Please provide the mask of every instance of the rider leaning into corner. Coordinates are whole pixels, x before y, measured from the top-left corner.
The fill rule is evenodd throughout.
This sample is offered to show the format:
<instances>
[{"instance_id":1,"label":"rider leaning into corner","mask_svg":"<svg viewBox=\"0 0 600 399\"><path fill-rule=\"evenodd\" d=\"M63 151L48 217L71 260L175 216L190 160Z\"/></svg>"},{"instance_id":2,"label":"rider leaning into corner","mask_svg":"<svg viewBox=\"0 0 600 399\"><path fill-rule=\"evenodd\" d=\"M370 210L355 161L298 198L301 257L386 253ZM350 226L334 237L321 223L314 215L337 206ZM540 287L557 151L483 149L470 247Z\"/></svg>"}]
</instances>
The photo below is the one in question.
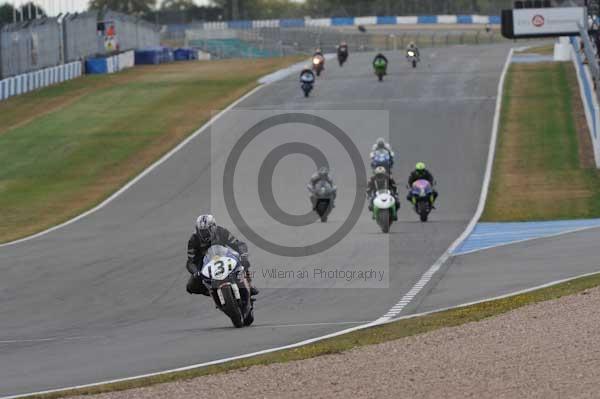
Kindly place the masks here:
<instances>
[{"instance_id":1,"label":"rider leaning into corner","mask_svg":"<svg viewBox=\"0 0 600 399\"><path fill-rule=\"evenodd\" d=\"M386 151L389 153L390 159L390 165L392 165L393 167L395 153L392 149L390 144L386 142L383 138L378 138L376 142L372 147L371 153L370 154L370 158L373 158L375 152L378 151Z\"/></svg>"},{"instance_id":2,"label":"rider leaning into corner","mask_svg":"<svg viewBox=\"0 0 600 399\"><path fill-rule=\"evenodd\" d=\"M226 228L217 225L215 219L212 215L199 215L196 221L195 230L188 242L187 260L186 267L191 275L186 288L189 294L200 294L210 296L209 291L202 281L200 273L203 259L208 249L213 245L219 245L226 246L234 250L240 254L240 261L246 272L246 278L251 285L251 279L249 271L250 265L248 258L248 248L246 244L232 235ZM252 286L250 287L251 295L258 295L258 290Z\"/></svg>"},{"instance_id":3,"label":"rider leaning into corner","mask_svg":"<svg viewBox=\"0 0 600 399\"><path fill-rule=\"evenodd\" d=\"M415 166L415 170L413 170L409 176L408 181L408 186L412 187L413 183L418 180L427 180L432 186L433 199L434 203L439 193L433 188L434 182L434 178L432 174L426 167L425 162L418 162ZM406 200L411 200L409 192Z\"/></svg>"},{"instance_id":4,"label":"rider leaning into corner","mask_svg":"<svg viewBox=\"0 0 600 399\"><path fill-rule=\"evenodd\" d=\"M310 177L310 181L307 187L310 192L314 193L317 183L321 181L325 181L329 183L332 187L332 208L335 207L334 203L337 193L337 189L329 173L329 169L326 167L322 167ZM316 205L316 198L312 194L311 199L313 205L313 209Z\"/></svg>"},{"instance_id":5,"label":"rider leaning into corner","mask_svg":"<svg viewBox=\"0 0 600 399\"><path fill-rule=\"evenodd\" d=\"M374 175L370 179L368 183L367 192L369 199L369 204L368 209L373 212L373 201L378 190L389 189L396 201L396 209L400 208L400 204L398 200L398 191L397 186L395 181L383 166L377 166L374 171Z\"/></svg>"}]
</instances>

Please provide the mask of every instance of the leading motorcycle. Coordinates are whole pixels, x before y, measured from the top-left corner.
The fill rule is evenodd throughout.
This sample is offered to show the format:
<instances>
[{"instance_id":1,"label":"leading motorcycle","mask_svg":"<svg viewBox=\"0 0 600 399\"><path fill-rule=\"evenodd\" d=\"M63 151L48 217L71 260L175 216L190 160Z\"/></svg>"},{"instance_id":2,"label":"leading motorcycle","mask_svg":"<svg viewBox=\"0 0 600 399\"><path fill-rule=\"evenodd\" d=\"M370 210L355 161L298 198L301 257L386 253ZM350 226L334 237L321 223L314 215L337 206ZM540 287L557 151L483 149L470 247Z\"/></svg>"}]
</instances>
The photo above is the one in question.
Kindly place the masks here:
<instances>
[{"instance_id":1,"label":"leading motorcycle","mask_svg":"<svg viewBox=\"0 0 600 399\"><path fill-rule=\"evenodd\" d=\"M428 180L421 179L415 181L410 188L409 195L410 201L413 205L415 212L419 215L422 222L427 222L429 214L433 208L434 196L432 185Z\"/></svg>"},{"instance_id":2,"label":"leading motorcycle","mask_svg":"<svg viewBox=\"0 0 600 399\"><path fill-rule=\"evenodd\" d=\"M244 326L250 326L254 320L253 300L250 294L250 285L247 279L245 271L240 261L240 257L238 253L232 249L225 246L217 245L213 245L208 249L203 261L201 272L203 282L209 289L209 291L217 307L229 317L236 328L240 328Z\"/></svg>"}]
</instances>

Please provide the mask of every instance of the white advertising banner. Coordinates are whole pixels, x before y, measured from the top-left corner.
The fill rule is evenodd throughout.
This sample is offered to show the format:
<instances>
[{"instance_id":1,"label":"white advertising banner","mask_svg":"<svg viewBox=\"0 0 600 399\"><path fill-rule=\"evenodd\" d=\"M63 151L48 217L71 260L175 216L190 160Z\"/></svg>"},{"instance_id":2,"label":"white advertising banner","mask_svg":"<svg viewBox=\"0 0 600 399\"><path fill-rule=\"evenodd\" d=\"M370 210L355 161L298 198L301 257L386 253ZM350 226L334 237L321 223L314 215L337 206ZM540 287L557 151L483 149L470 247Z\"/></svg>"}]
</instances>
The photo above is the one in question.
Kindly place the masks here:
<instances>
[{"instance_id":1,"label":"white advertising banner","mask_svg":"<svg viewBox=\"0 0 600 399\"><path fill-rule=\"evenodd\" d=\"M527 36L561 34L559 35L579 34L578 24L583 26L586 18L586 11L584 7L563 7L559 8L513 9L513 14L514 34L518 36L522 35Z\"/></svg>"}]
</instances>

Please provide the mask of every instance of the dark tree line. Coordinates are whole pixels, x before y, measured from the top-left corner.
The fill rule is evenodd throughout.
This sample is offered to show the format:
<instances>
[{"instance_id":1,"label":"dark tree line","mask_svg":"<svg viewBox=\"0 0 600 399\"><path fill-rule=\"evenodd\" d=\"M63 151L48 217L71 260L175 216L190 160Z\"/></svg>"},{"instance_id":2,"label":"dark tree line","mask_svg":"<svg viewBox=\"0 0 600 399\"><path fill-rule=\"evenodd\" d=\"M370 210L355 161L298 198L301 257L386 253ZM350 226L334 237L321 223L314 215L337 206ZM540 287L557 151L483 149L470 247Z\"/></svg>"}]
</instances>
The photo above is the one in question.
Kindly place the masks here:
<instances>
[{"instance_id":1,"label":"dark tree line","mask_svg":"<svg viewBox=\"0 0 600 399\"><path fill-rule=\"evenodd\" d=\"M0 25L12 23L15 18L17 22L18 21L25 21L33 19L37 17L42 17L46 16L44 9L40 6L32 2L24 4L21 7L15 8L12 4L6 3L0 6Z\"/></svg>"}]
</instances>

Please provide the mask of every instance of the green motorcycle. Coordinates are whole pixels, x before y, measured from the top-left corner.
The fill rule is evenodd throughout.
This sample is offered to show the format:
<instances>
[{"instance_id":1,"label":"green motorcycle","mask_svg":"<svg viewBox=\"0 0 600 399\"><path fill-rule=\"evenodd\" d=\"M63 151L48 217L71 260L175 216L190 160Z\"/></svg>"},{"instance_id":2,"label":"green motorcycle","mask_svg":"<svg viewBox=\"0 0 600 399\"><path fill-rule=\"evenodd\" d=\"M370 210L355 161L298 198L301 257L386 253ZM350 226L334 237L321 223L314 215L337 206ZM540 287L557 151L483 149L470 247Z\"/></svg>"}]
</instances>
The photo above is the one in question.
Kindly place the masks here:
<instances>
[{"instance_id":1,"label":"green motorcycle","mask_svg":"<svg viewBox=\"0 0 600 399\"><path fill-rule=\"evenodd\" d=\"M384 59L380 58L377 58L373 63L374 70L376 75L377 76L379 81L382 81L384 76L387 74L387 63Z\"/></svg>"}]
</instances>

